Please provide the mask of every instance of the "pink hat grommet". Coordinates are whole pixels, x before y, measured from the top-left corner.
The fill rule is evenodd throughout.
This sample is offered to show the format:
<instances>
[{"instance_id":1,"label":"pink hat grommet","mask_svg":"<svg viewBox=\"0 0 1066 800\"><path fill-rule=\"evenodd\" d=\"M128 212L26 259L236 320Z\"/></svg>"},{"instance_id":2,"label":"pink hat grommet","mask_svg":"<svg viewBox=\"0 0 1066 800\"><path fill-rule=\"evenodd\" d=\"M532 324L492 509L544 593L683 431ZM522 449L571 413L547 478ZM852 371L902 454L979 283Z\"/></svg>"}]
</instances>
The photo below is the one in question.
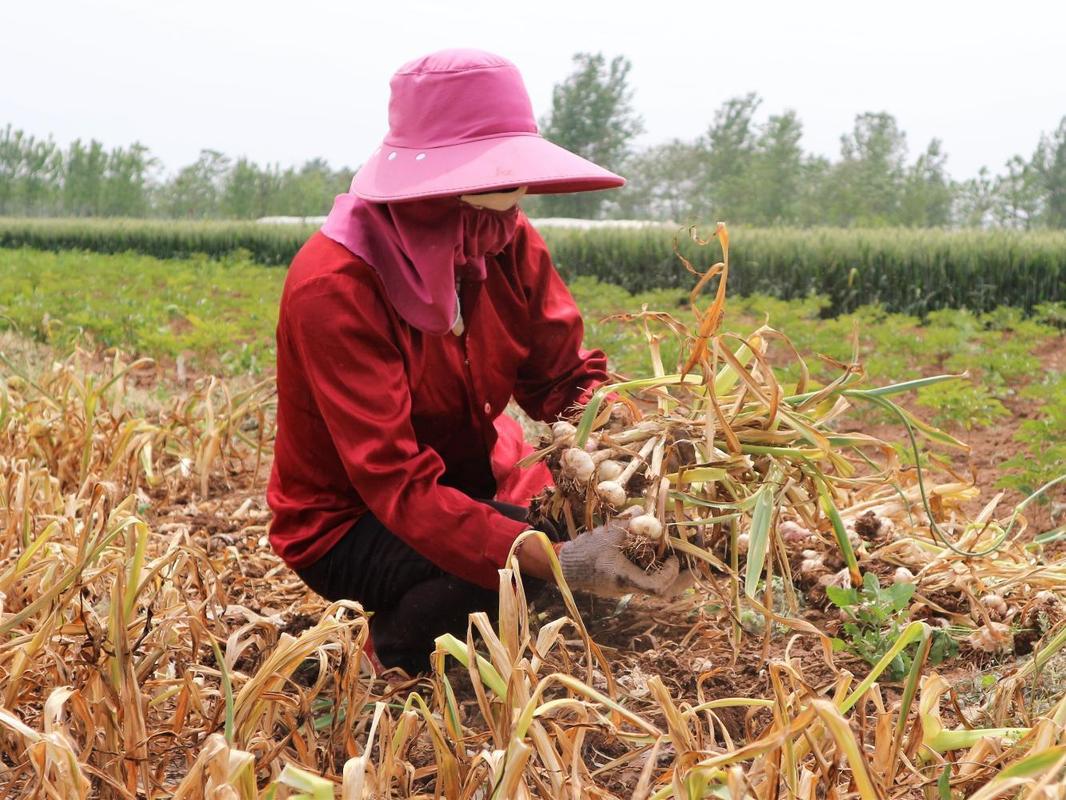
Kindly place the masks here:
<instances>
[{"instance_id":1,"label":"pink hat grommet","mask_svg":"<svg viewBox=\"0 0 1066 800\"><path fill-rule=\"evenodd\" d=\"M479 50L456 49L439 51L410 62L399 69L390 81L389 130L381 145L356 173L350 191L362 199L380 203L469 194L527 185L529 194L566 193L622 187L626 181L621 177L541 137L524 83L516 66L500 56Z\"/></svg>"}]
</instances>

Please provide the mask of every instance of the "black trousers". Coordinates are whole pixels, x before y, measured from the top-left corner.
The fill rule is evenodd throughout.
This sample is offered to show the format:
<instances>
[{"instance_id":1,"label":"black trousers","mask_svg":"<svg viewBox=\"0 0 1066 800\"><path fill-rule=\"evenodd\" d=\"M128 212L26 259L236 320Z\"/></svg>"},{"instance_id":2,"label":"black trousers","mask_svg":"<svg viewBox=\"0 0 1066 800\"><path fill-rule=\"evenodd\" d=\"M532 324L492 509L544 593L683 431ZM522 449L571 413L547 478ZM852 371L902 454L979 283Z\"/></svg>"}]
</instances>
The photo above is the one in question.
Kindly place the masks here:
<instances>
[{"instance_id":1,"label":"black trousers","mask_svg":"<svg viewBox=\"0 0 1066 800\"><path fill-rule=\"evenodd\" d=\"M368 512L320 559L308 567L296 570L300 578L315 592L329 601L344 599L359 601L370 613L370 633L376 655L385 667L401 667L411 676L428 670L435 638L447 632L465 639L469 614L478 611L492 611L498 603L498 594L448 574L405 543ZM524 521L529 513L527 508L495 501L482 501L512 519ZM542 582L527 577L523 581L531 598L544 589Z\"/></svg>"}]
</instances>

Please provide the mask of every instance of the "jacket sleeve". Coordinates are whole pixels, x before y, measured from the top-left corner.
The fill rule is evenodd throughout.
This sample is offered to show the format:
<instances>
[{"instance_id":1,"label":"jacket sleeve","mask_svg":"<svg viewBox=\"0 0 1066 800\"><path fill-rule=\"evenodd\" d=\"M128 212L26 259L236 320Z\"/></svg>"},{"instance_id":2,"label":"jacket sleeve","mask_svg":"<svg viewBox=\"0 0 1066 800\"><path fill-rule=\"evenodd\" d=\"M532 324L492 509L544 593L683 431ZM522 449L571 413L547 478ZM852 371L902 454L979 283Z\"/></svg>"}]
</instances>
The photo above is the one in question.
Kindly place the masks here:
<instances>
[{"instance_id":1,"label":"jacket sleeve","mask_svg":"<svg viewBox=\"0 0 1066 800\"><path fill-rule=\"evenodd\" d=\"M571 294L555 268L543 239L529 223L525 221L516 240L515 254L528 305L530 354L520 368L514 394L519 405L533 418L547 422L556 420L573 406L586 401L593 390L608 379L606 355L600 350L586 350L582 348L584 327L581 315Z\"/></svg>"},{"instance_id":2,"label":"jacket sleeve","mask_svg":"<svg viewBox=\"0 0 1066 800\"><path fill-rule=\"evenodd\" d=\"M377 297L359 302L369 294L354 276L336 273L314 279L296 288L288 299L284 323L306 373L314 402L323 418L353 487L383 525L422 555L452 575L490 589L498 587L498 573L514 540L528 525L510 519L453 488L440 484L445 467L437 452L417 442L410 417L411 400L403 356L393 340L393 322Z\"/></svg>"}]
</instances>

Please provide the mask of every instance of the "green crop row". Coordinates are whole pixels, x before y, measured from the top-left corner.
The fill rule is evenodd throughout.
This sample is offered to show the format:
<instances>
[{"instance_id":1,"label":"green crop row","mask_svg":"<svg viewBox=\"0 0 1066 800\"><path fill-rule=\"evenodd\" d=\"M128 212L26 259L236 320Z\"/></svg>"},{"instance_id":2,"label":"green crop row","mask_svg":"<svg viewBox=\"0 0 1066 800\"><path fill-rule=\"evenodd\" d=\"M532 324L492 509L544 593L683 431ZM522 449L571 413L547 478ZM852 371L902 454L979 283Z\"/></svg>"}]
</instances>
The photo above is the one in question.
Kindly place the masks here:
<instances>
[{"instance_id":1,"label":"green crop row","mask_svg":"<svg viewBox=\"0 0 1066 800\"><path fill-rule=\"evenodd\" d=\"M784 299L804 298L817 294L829 299L824 315L845 313L866 305L879 305L887 310L922 316L938 308L967 308L984 313L1004 304L1028 310L1041 303L1066 300L1066 232L1039 232L915 229L736 229L731 232L732 252L731 295L759 294ZM301 225L262 225L247 223L126 220L50 220L0 219L0 248L25 246L49 250L77 249L108 253L131 251L163 258L188 257L197 253L217 257L245 250L256 263L286 265L314 227ZM682 266L675 249L702 270L716 259L715 253L694 243L685 231L658 228L581 230L546 227L542 232L564 277L592 277L636 292L659 288L688 288L694 279Z\"/></svg>"},{"instance_id":2,"label":"green crop row","mask_svg":"<svg viewBox=\"0 0 1066 800\"><path fill-rule=\"evenodd\" d=\"M0 248L27 247L50 251L79 250L108 254L130 252L162 258L184 258L200 255L217 258L244 251L257 263L267 265L287 265L295 253L316 227L305 225L272 225L238 222L122 219L41 218L37 219L0 217Z\"/></svg>"},{"instance_id":3,"label":"green crop row","mask_svg":"<svg viewBox=\"0 0 1066 800\"><path fill-rule=\"evenodd\" d=\"M1004 304L1029 310L1041 303L1066 299L1066 232L1027 233L1002 231L905 229L736 229L730 231L732 263L729 284L733 296L758 294L789 300L819 294L829 299L826 314L847 313L865 305L880 305L887 310L921 316L938 308L965 308L986 312ZM706 268L713 256L684 235L660 230L599 230L591 231L557 230L545 234L563 274L591 276L638 292L654 288L691 286L693 277L678 267L674 246L698 268Z\"/></svg>"}]
</instances>

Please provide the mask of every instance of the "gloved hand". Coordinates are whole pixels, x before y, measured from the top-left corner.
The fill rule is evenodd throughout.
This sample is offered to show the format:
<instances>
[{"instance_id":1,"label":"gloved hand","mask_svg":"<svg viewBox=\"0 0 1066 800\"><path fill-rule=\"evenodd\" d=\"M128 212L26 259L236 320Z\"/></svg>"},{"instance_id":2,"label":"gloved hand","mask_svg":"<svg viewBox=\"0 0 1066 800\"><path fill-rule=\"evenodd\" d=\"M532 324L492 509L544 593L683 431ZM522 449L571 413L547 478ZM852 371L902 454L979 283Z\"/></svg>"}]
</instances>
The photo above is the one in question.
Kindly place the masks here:
<instances>
[{"instance_id":1,"label":"gloved hand","mask_svg":"<svg viewBox=\"0 0 1066 800\"><path fill-rule=\"evenodd\" d=\"M663 595L673 587L678 576L679 565L676 556L669 556L659 570L647 572L633 563L623 554L622 549L626 535L625 521L613 521L607 525L599 527L563 544L558 553L563 575L571 589L579 590L606 597L618 597L632 593Z\"/></svg>"}]
</instances>

